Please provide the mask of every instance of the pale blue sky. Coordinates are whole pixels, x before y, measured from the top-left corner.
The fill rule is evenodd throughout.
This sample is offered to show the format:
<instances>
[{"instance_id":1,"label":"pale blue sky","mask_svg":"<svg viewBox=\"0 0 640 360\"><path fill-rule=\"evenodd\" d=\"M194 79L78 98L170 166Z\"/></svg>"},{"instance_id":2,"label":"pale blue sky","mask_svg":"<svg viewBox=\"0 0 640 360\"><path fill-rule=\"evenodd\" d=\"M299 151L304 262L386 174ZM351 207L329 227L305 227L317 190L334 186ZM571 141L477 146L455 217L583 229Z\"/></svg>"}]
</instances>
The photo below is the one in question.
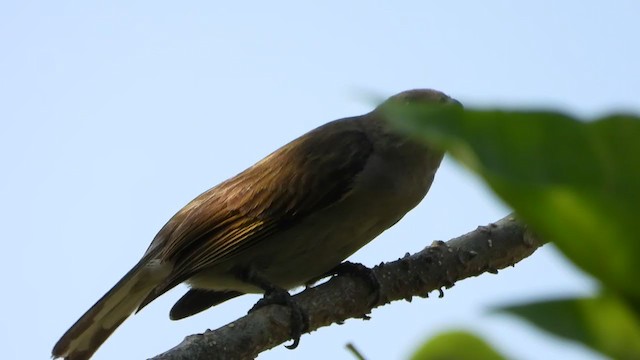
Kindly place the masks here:
<instances>
[{"instance_id":1,"label":"pale blue sky","mask_svg":"<svg viewBox=\"0 0 640 360\"><path fill-rule=\"evenodd\" d=\"M44 359L59 336L134 264L165 221L194 196L238 172L286 142L326 121L370 111L374 97L384 97L409 88L426 87L441 89L469 106L551 106L588 117L619 109L640 112L640 54L638 50L640 3L636 1L327 1L313 5L292 2L237 3L144 1L140 2L4 1L0 3L0 166L0 216L3 248L0 341L6 359ZM581 348L551 339L510 318L486 314L489 307L533 298L587 293L594 287L548 246L512 269L460 282L443 297L400 302L375 310L370 321L353 320L305 336L295 352L279 347L263 355L260 359L353 359L342 347L352 341L370 360L405 358L421 341L446 328L465 327L482 333L498 348L515 359L599 359ZM427 199L403 221L351 258L371 265L419 250L436 238L445 240L501 217L508 212L474 177L446 160ZM218 327L246 313L258 296L245 296L183 321L171 322L167 311L185 289L180 286L128 320L99 351L94 359L142 359L168 349L189 334Z\"/></svg>"}]
</instances>

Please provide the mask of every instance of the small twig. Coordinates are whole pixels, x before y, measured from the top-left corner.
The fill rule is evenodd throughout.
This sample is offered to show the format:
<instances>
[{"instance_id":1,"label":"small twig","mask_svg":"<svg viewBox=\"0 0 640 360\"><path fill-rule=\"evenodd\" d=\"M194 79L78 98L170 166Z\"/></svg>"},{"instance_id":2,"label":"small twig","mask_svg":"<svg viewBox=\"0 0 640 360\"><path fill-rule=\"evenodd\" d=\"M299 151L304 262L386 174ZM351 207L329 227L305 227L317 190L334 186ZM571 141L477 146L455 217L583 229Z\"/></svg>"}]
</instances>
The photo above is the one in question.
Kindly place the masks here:
<instances>
[{"instance_id":1,"label":"small twig","mask_svg":"<svg viewBox=\"0 0 640 360\"><path fill-rule=\"evenodd\" d=\"M347 343L345 346L354 357L359 360L366 360L366 359L352 343Z\"/></svg>"}]
</instances>

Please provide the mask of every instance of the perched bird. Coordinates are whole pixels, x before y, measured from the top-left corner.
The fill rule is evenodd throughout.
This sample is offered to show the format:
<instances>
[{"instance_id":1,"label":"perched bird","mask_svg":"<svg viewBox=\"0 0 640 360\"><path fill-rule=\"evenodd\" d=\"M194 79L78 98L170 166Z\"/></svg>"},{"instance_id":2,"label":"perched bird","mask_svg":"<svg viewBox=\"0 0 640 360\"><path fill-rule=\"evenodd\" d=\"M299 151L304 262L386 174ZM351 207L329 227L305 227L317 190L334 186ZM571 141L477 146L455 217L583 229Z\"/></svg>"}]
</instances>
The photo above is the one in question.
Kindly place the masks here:
<instances>
[{"instance_id":1,"label":"perched bird","mask_svg":"<svg viewBox=\"0 0 640 360\"><path fill-rule=\"evenodd\" d=\"M186 282L192 288L171 308L170 319L180 319L197 313L231 298L248 293L263 293L300 286L329 272L352 254L397 222L423 199L430 187L443 156L442 152L406 136L388 122L385 105L392 103L460 104L451 98L436 90L410 90L393 96L369 113L330 122L307 133L280 148L241 173L201 194L176 213L157 234L140 261L66 332L53 348L52 355L70 360L87 360L126 318L180 283Z\"/></svg>"}]
</instances>

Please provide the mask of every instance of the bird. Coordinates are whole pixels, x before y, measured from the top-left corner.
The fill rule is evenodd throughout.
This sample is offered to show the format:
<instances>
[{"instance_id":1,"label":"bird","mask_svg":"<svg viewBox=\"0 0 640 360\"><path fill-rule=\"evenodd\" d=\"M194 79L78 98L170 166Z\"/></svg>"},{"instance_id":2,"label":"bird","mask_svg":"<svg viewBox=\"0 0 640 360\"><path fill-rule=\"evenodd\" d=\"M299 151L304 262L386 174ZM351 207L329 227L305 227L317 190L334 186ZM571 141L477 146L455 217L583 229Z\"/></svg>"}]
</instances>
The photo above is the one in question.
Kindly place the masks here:
<instances>
[{"instance_id":1,"label":"bird","mask_svg":"<svg viewBox=\"0 0 640 360\"><path fill-rule=\"evenodd\" d=\"M115 330L131 315L179 284L185 283L191 287L169 312L172 320L185 318L243 294L288 290L304 285L330 271L359 249L396 223L426 196L445 153L401 131L390 120L389 106L409 104L448 105L461 106L459 102L439 91L431 89L413 89L394 95L366 114L332 121L310 131L276 150L247 169L199 195L180 210L161 228L138 263L64 333L52 350L52 357L68 360L85 360L90 358Z\"/></svg>"}]
</instances>

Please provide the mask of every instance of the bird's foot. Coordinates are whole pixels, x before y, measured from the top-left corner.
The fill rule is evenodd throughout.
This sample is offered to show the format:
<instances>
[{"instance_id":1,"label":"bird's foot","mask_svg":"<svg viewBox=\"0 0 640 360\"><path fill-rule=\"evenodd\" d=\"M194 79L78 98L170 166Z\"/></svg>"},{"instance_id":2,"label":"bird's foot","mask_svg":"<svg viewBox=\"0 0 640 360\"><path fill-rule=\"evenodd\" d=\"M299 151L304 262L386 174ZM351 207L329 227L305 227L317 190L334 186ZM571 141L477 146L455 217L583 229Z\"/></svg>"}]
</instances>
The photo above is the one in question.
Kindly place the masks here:
<instances>
[{"instance_id":1,"label":"bird's foot","mask_svg":"<svg viewBox=\"0 0 640 360\"><path fill-rule=\"evenodd\" d=\"M309 327L309 319L308 315L285 289L279 288L272 288L265 293L264 297L257 302L249 311L250 313L268 305L280 305L288 307L291 312L291 318L290 322L291 332L291 336L293 343L289 345L285 345L286 348L291 349L295 349L299 344L301 335L307 331Z\"/></svg>"},{"instance_id":2,"label":"bird's foot","mask_svg":"<svg viewBox=\"0 0 640 360\"><path fill-rule=\"evenodd\" d=\"M380 290L381 286L379 281L373 270L360 263L356 263L345 261L340 264L330 271L330 274L339 275L349 275L358 277L364 279L368 283L371 288L372 301L368 304L372 307L379 303L381 296Z\"/></svg>"}]
</instances>

